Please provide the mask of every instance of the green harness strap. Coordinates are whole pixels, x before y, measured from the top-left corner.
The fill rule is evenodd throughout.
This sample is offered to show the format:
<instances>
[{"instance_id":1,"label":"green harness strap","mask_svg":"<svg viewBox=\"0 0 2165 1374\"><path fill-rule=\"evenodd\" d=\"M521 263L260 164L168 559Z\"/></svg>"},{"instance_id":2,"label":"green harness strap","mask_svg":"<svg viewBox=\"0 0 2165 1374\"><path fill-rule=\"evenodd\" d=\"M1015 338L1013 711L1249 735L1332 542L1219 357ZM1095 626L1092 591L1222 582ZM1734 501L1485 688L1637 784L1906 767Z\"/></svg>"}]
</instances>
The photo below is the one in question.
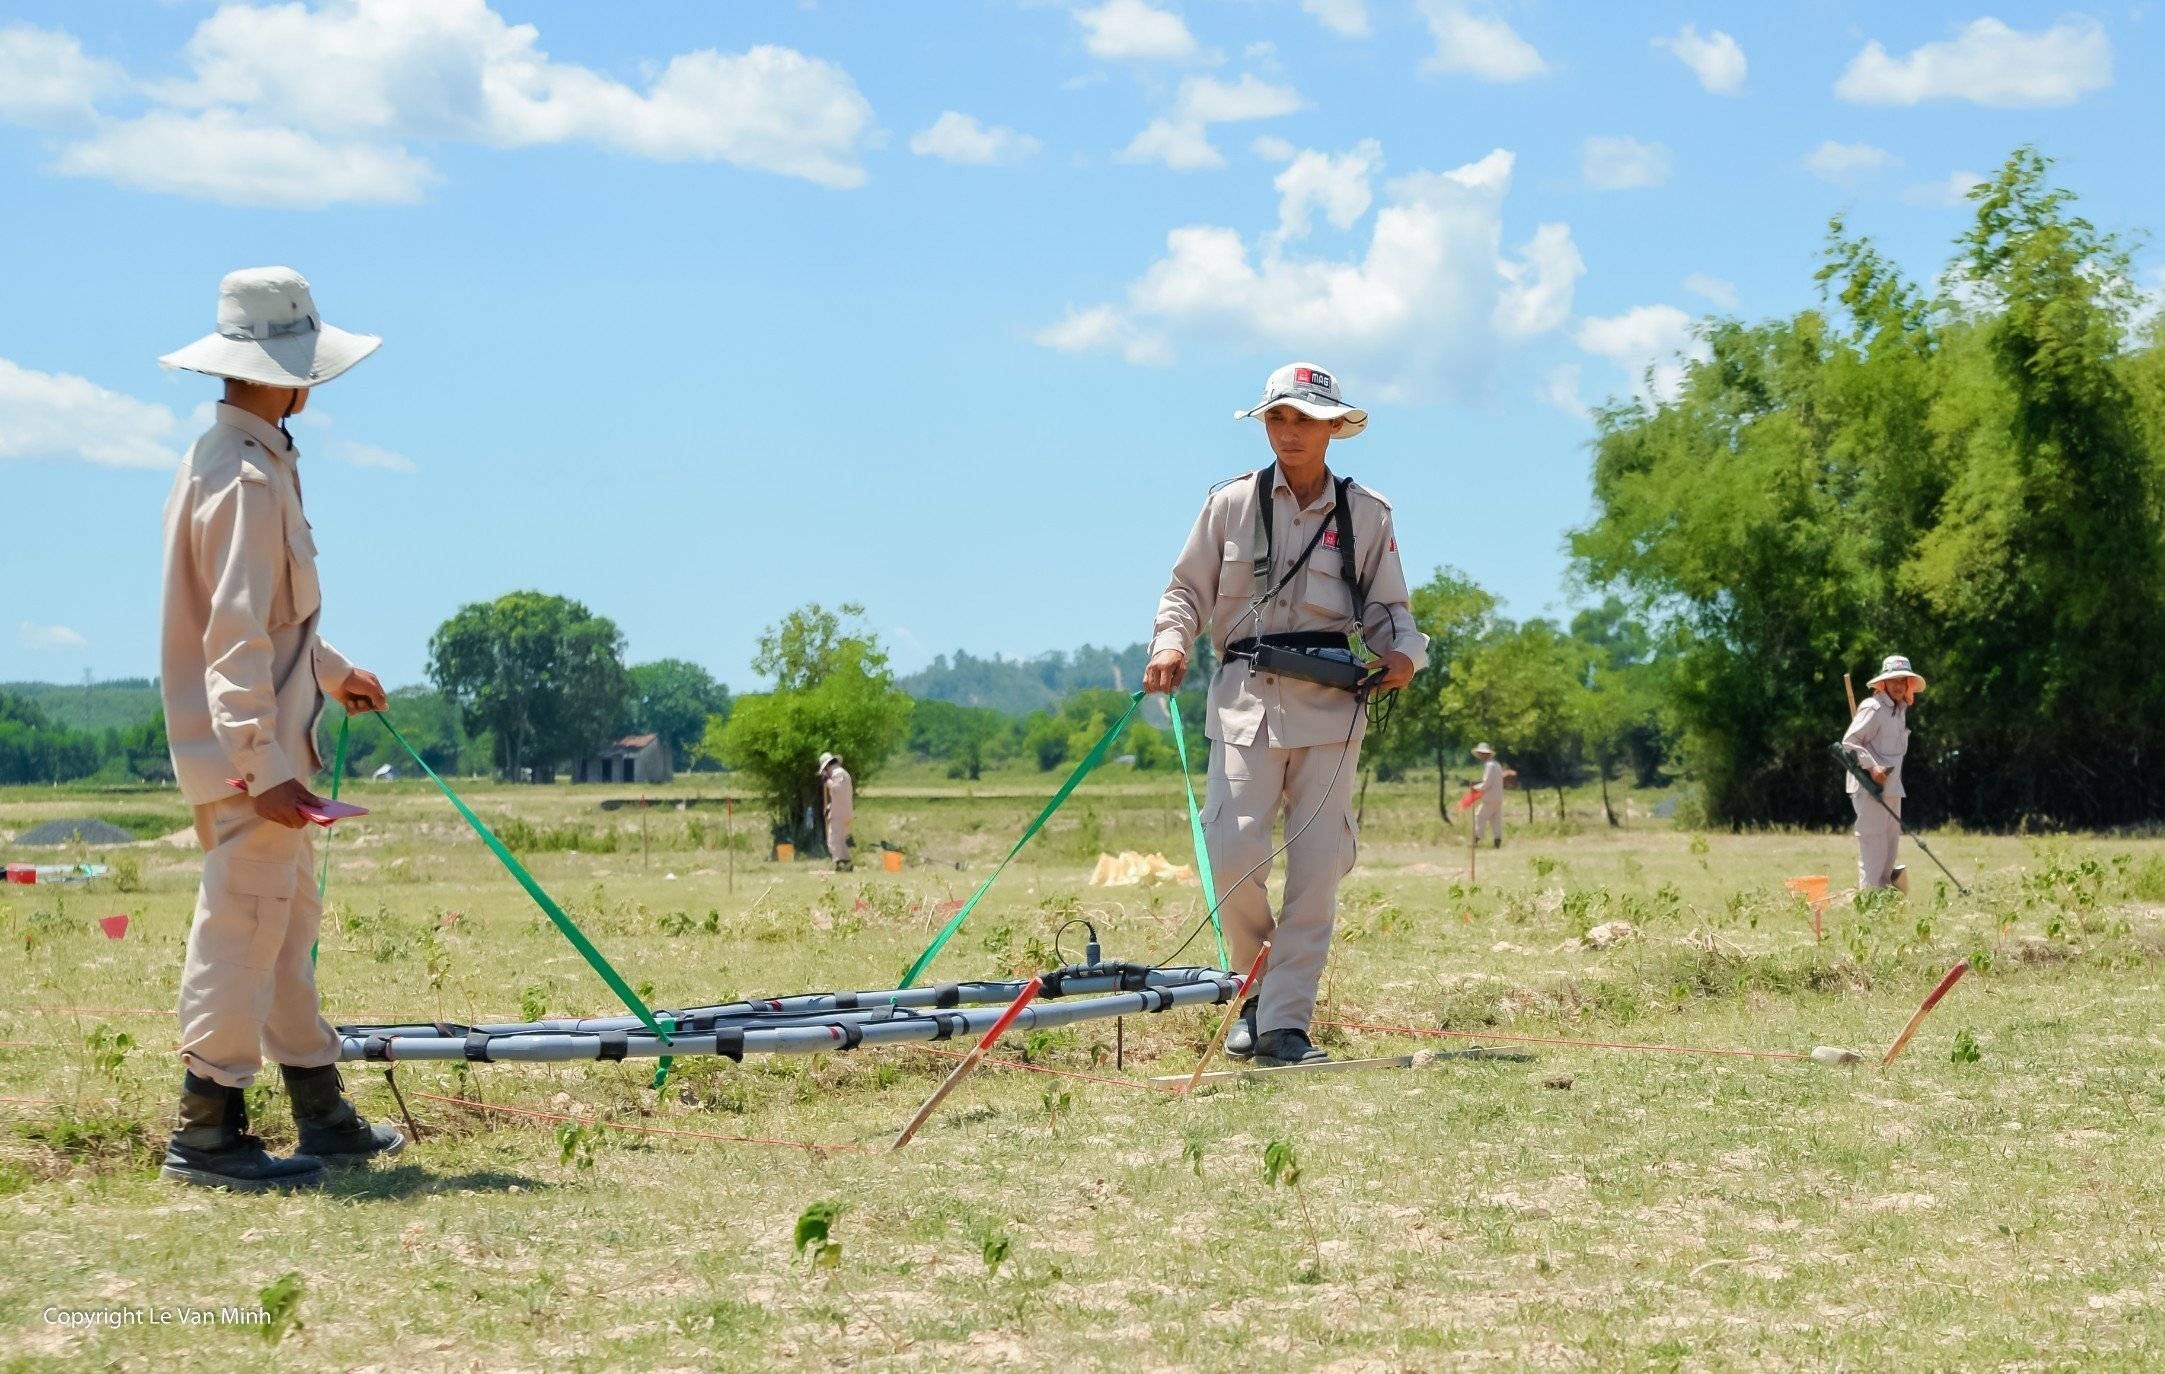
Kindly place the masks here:
<instances>
[{"instance_id":1,"label":"green harness strap","mask_svg":"<svg viewBox=\"0 0 2165 1374\"><path fill-rule=\"evenodd\" d=\"M1144 693L1139 691L1132 694L1130 706L1093 746L992 872L981 884L901 977L899 988L911 987L944 946L960 928L1010 862L1042 828L1088 774L1098 766L1110 752L1112 746L1139 712Z\"/></svg>"},{"instance_id":2,"label":"green harness strap","mask_svg":"<svg viewBox=\"0 0 2165 1374\"><path fill-rule=\"evenodd\" d=\"M1172 721L1172 730L1182 772L1195 859L1205 904L1217 943L1221 968L1230 970L1229 955L1220 920L1213 871L1194 789L1183 724L1177 696L1168 696L1168 706Z\"/></svg>"},{"instance_id":3,"label":"green harness strap","mask_svg":"<svg viewBox=\"0 0 2165 1374\"><path fill-rule=\"evenodd\" d=\"M330 797L335 801L338 797L347 759L350 722L350 713L342 716L338 734ZM319 916L327 886L331 829L326 827L321 838L323 852L319 862L318 894ZM317 962L320 951L320 938L312 943L310 956L312 968Z\"/></svg>"},{"instance_id":4,"label":"green harness strap","mask_svg":"<svg viewBox=\"0 0 2165 1374\"><path fill-rule=\"evenodd\" d=\"M673 1043L651 1010L579 928L460 797L442 780L383 713L376 713L388 731L459 812L463 818L623 1004L665 1045Z\"/></svg>"}]
</instances>

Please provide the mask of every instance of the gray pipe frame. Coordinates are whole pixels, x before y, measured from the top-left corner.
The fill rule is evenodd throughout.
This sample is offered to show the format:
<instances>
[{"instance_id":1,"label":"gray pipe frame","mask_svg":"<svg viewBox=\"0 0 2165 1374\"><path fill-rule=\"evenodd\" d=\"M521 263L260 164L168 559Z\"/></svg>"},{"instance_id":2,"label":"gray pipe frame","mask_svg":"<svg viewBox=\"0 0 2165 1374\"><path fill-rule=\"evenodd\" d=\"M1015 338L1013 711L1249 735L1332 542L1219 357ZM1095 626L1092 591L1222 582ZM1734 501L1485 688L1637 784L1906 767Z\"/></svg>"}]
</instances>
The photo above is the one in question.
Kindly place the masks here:
<instances>
[{"instance_id":1,"label":"gray pipe frame","mask_svg":"<svg viewBox=\"0 0 2165 1374\"><path fill-rule=\"evenodd\" d=\"M656 1009L657 1018L718 1017L731 1022L741 1019L747 1031L791 1015L816 1015L824 1023L839 1020L863 1020L887 1015L893 1008L932 1009L940 994L940 984L906 989L833 994L805 994L773 999L756 999L684 1009ZM644 1023L632 1015L479 1025L471 1028L492 1036L555 1034L589 1034L610 1031L644 1031ZM1026 979L958 983L960 1005L995 1004L1003 1007L1014 1000ZM378 1025L342 1025L336 1029L350 1039L382 1034L395 1039L442 1038L435 1023L397 1023ZM1180 986L1202 979L1228 976L1219 970L1195 966L1152 969L1147 980L1150 987ZM1063 996L1113 991L1118 986L1118 973L1068 978ZM837 1006L844 999L858 1004L850 1009Z\"/></svg>"},{"instance_id":2,"label":"gray pipe frame","mask_svg":"<svg viewBox=\"0 0 2165 1374\"><path fill-rule=\"evenodd\" d=\"M1162 998L1169 1007L1223 1004L1237 994L1238 975L1209 969L1204 978L1154 989L1067 1001L1035 1002L1020 1013L1011 1030L1064 1026L1088 1020L1147 1013L1150 1002ZM561 1062L599 1059L601 1042L598 1033L527 1033L498 1037L489 1044L490 1062ZM809 1054L845 1049L844 1033L831 1023L768 1029L744 1029L744 1054ZM931 1015L908 1015L858 1023L863 1047L935 1041L940 1028ZM463 1037L400 1035L390 1039L391 1062L465 1060L467 1043ZM627 1037L624 1057L642 1059L718 1053L716 1033L683 1034L666 1046L645 1031ZM989 1005L973 1010L940 1011L941 1020L962 1019L954 1037L981 1036L996 1023L1006 1007ZM341 1061L365 1061L367 1035L343 1035Z\"/></svg>"}]
</instances>

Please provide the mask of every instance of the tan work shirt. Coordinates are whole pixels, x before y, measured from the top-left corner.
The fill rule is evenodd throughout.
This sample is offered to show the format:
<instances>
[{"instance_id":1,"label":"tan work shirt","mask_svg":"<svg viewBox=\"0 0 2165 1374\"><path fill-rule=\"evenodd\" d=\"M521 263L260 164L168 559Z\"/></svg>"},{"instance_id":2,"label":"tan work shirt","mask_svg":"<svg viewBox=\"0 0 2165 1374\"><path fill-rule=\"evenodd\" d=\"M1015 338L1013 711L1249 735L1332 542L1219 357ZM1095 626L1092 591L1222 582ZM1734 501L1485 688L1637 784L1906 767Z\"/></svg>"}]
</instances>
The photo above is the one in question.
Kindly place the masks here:
<instances>
[{"instance_id":1,"label":"tan work shirt","mask_svg":"<svg viewBox=\"0 0 2165 1374\"><path fill-rule=\"evenodd\" d=\"M827 771L824 781L824 798L830 824L847 826L854 818L854 800L853 779L843 766L836 764Z\"/></svg>"},{"instance_id":2,"label":"tan work shirt","mask_svg":"<svg viewBox=\"0 0 2165 1374\"><path fill-rule=\"evenodd\" d=\"M1327 481L1320 497L1304 508L1297 505L1281 467L1274 465L1273 582L1296 560L1322 521L1328 531L1295 581L1253 615L1247 615L1254 598L1269 588L1255 583L1258 506L1253 474L1227 482L1210 494L1178 558L1157 612L1150 653L1170 648L1190 653L1195 635L1207 628L1222 658L1228 642L1265 633L1353 629L1356 589L1347 587L1335 538L1336 478ZM1346 740L1353 704L1349 693L1321 684L1253 672L1246 660L1226 659L1212 682L1206 735L1231 744L1299 748ZM1390 503L1380 495L1355 483L1350 492L1357 574L1368 586L1363 641L1378 655L1395 649L1420 667L1426 663L1427 638L1415 626L1393 528Z\"/></svg>"},{"instance_id":3,"label":"tan work shirt","mask_svg":"<svg viewBox=\"0 0 2165 1374\"><path fill-rule=\"evenodd\" d=\"M318 636L320 593L312 534L303 511L297 457L278 428L235 406L220 403L214 427L195 443L177 473L165 511L164 601L161 685L172 759L184 800L198 806L235 795L226 779L242 778L252 796L321 768L313 736L326 691L336 690L352 670L352 664Z\"/></svg>"},{"instance_id":4,"label":"tan work shirt","mask_svg":"<svg viewBox=\"0 0 2165 1374\"><path fill-rule=\"evenodd\" d=\"M1906 719L1906 708L1892 700L1881 690L1875 689L1859 706L1855 717L1843 736L1842 743L1865 769L1884 768L1888 775L1882 786L1882 795L1891 801L1906 796L1902 771L1910 734ZM1855 794L1861 786L1856 777L1845 770L1847 792Z\"/></svg>"}]
</instances>

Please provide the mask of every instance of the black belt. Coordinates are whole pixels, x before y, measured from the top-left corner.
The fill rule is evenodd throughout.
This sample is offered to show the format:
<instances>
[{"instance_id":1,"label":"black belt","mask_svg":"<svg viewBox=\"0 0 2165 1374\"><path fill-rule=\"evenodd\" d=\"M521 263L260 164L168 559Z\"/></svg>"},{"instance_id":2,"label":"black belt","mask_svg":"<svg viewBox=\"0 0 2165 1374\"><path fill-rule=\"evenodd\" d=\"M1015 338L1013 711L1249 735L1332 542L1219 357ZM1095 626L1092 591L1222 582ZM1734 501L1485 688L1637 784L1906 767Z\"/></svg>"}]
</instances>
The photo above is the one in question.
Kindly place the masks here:
<instances>
[{"instance_id":1,"label":"black belt","mask_svg":"<svg viewBox=\"0 0 2165 1374\"><path fill-rule=\"evenodd\" d=\"M1350 637L1344 632L1320 631L1292 631L1236 639L1226 646L1226 654L1230 657L1252 658L1258 647L1263 646L1303 650L1325 648L1350 649Z\"/></svg>"}]
</instances>

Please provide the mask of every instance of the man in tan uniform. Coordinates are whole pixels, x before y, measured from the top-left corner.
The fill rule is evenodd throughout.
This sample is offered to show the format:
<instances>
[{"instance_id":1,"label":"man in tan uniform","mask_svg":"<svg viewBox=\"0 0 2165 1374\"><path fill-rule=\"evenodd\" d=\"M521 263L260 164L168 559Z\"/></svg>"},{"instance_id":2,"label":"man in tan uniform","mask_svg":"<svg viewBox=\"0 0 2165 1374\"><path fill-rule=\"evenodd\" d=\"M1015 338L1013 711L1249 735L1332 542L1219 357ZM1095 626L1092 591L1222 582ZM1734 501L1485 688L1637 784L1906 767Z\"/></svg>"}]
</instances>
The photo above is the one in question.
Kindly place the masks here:
<instances>
[{"instance_id":1,"label":"man in tan uniform","mask_svg":"<svg viewBox=\"0 0 2165 1374\"><path fill-rule=\"evenodd\" d=\"M1354 632L1371 655L1369 690L1401 689L1425 661L1427 640L1415 627L1386 499L1328 470L1330 443L1360 434L1369 417L1343 401L1335 378L1322 368L1300 362L1276 370L1267 381L1261 403L1236 418L1261 418L1276 460L1272 466L1221 485L1210 494L1173 568L1156 616L1144 690L1169 694L1180 686L1195 636L1208 631L1223 659L1210 687L1206 733L1213 742L1203 823L1214 869L1223 884L1220 910L1235 967L1245 969L1267 938L1273 949L1259 996L1247 999L1226 1050L1268 1066L1321 1061L1307 1034L1334 924L1336 887L1355 860L1357 839L1348 806L1367 714L1363 696L1257 664L1266 647L1345 651ZM1267 895L1273 828L1282 810L1289 838L1283 906L1274 924Z\"/></svg>"},{"instance_id":2,"label":"man in tan uniform","mask_svg":"<svg viewBox=\"0 0 2165 1374\"><path fill-rule=\"evenodd\" d=\"M1873 691L1860 705L1842 740L1842 747L1882 788L1881 799L1875 800L1853 774L1847 774L1847 787L1856 817L1855 833L1859 844L1859 890L1892 887L1908 893L1907 867L1896 862L1901 834L1899 817L1906 792L1902 773L1909 737L1907 713L1926 684L1903 655L1885 657L1881 672L1867 683Z\"/></svg>"},{"instance_id":3,"label":"man in tan uniform","mask_svg":"<svg viewBox=\"0 0 2165 1374\"><path fill-rule=\"evenodd\" d=\"M850 871L853 867L851 830L854 814L853 778L843 766L840 757L831 753L822 753L820 757L820 776L822 783L827 845L837 871Z\"/></svg>"},{"instance_id":4,"label":"man in tan uniform","mask_svg":"<svg viewBox=\"0 0 2165 1374\"><path fill-rule=\"evenodd\" d=\"M1476 746L1472 752L1475 758L1483 763L1483 774L1477 786L1478 798L1474 819L1474 841L1491 836L1494 848L1500 849L1504 825L1504 770L1491 745L1484 741Z\"/></svg>"},{"instance_id":5,"label":"man in tan uniform","mask_svg":"<svg viewBox=\"0 0 2165 1374\"><path fill-rule=\"evenodd\" d=\"M365 1122L344 1097L338 1071L340 1039L321 1014L311 954L320 919L307 821L299 808L320 802L304 784L321 766L313 739L326 692L355 712L383 709L384 691L376 676L355 668L317 633L321 598L298 460L284 421L304 408L312 387L343 373L381 342L322 325L305 280L289 268L236 271L221 281L217 332L159 360L164 364L226 379L215 422L182 463L167 503L161 686L175 773L207 856L178 999L184 1091L161 1173L179 1182L247 1190L320 1184L325 1162L355 1160L403 1148L399 1132ZM266 1053L280 1065L299 1129L299 1153L272 1157L249 1131L242 1090L252 1083Z\"/></svg>"}]
</instances>

